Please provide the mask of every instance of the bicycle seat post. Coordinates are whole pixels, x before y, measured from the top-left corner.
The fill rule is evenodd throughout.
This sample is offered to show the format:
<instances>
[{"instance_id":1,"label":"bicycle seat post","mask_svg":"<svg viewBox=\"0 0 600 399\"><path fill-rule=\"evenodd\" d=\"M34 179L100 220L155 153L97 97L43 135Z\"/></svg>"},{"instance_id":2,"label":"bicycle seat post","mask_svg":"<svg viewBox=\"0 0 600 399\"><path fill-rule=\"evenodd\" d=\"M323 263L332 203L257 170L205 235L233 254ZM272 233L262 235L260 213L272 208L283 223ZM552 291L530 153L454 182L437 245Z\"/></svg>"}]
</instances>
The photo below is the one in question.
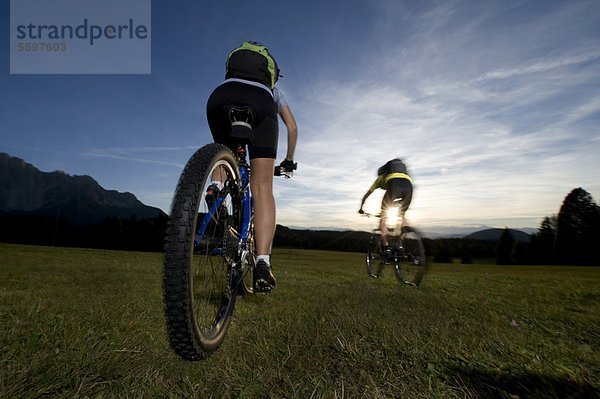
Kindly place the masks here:
<instances>
[{"instance_id":1,"label":"bicycle seat post","mask_svg":"<svg viewBox=\"0 0 600 399\"><path fill-rule=\"evenodd\" d=\"M246 164L246 152L247 154L246 145L244 144L238 144L235 150L235 155L237 159L239 164Z\"/></svg>"}]
</instances>

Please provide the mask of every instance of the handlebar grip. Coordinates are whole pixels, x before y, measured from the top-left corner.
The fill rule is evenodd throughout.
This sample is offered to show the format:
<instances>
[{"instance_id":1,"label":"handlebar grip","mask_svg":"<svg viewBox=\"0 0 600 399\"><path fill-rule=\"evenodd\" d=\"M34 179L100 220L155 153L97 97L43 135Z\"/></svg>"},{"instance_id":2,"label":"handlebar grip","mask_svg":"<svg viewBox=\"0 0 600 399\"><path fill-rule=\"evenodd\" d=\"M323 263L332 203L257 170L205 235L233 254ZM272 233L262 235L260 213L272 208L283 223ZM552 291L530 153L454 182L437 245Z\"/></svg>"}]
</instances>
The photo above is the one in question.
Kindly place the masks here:
<instances>
[{"instance_id":1,"label":"handlebar grip","mask_svg":"<svg viewBox=\"0 0 600 399\"><path fill-rule=\"evenodd\" d=\"M283 160L280 165L275 166L274 173L275 176L280 176L291 177L293 173L293 171L297 169L297 163L292 161L287 160Z\"/></svg>"},{"instance_id":2,"label":"handlebar grip","mask_svg":"<svg viewBox=\"0 0 600 399\"><path fill-rule=\"evenodd\" d=\"M280 166L275 166L274 171L274 176L283 176L287 178L291 178L293 173L293 171L284 168L279 165Z\"/></svg>"},{"instance_id":3,"label":"handlebar grip","mask_svg":"<svg viewBox=\"0 0 600 399\"><path fill-rule=\"evenodd\" d=\"M280 163L279 167L282 168L287 171L292 171L297 169L297 163L286 159Z\"/></svg>"}]
</instances>

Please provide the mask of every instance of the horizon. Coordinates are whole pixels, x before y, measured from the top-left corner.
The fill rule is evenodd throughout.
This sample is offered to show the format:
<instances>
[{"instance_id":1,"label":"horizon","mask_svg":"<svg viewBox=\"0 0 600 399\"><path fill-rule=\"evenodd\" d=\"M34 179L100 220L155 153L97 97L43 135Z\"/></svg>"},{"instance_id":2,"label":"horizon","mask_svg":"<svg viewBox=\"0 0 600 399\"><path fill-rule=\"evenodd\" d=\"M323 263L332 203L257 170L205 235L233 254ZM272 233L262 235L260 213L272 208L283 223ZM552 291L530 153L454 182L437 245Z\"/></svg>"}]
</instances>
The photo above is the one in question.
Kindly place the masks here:
<instances>
[{"instance_id":1,"label":"horizon","mask_svg":"<svg viewBox=\"0 0 600 399\"><path fill-rule=\"evenodd\" d=\"M557 213L565 197L573 188L582 187L597 201L600 196L600 171L596 155L600 153L600 39L600 2L589 1L473 2L421 2L377 0L368 4L351 0L340 10L332 4L312 1L275 7L264 1L234 7L185 1L178 7L152 2L152 71L145 75L10 75L8 59L0 76L0 150L48 172L59 171L72 175L90 175L105 189L132 193L144 204L162 209L167 215L179 174L194 150L212 141L204 110L208 95L223 80L226 55L244 40L258 40L270 48L284 75L278 84L286 96L300 129L296 157L298 170L290 180L275 179L278 224L286 226L314 226L369 230L376 223L357 214L361 197L375 180L377 168L391 158L403 157L415 182L413 201L407 215L410 222L425 231L436 227L538 228L543 218ZM383 193L377 191L367 202L364 210L376 213ZM286 151L286 129L281 121L277 164ZM9 54L9 29L0 31L0 53ZM1 2L0 22L10 26L10 2ZM268 24L246 17L260 12Z\"/></svg>"},{"instance_id":2,"label":"horizon","mask_svg":"<svg viewBox=\"0 0 600 399\"><path fill-rule=\"evenodd\" d=\"M505 228L522 232L531 235L538 231L538 227L510 227L512 226L497 227L480 224L478 225L448 226L449 225L430 225L420 230L424 237L433 239L440 238L463 238L471 234L487 230L502 230ZM303 226L285 225L277 222L277 225L294 230L317 231L356 232L365 232L369 233L373 231L377 223L367 228L361 227L357 229L348 227L326 226L313 226L307 225ZM131 194L145 206L151 206L140 201L135 194L127 191L123 192L109 189L111 188L102 187L98 181L92 176L88 175L71 175L61 170L43 171L38 168L34 165L21 158L15 157L0 151L0 156L7 156L21 161L36 169L42 173L47 174L60 173L58 174L66 175L71 178L79 178L86 177L91 179L97 183L101 189L108 191L114 191L120 194ZM169 212L156 207L153 207L160 210L169 216Z\"/></svg>"}]
</instances>

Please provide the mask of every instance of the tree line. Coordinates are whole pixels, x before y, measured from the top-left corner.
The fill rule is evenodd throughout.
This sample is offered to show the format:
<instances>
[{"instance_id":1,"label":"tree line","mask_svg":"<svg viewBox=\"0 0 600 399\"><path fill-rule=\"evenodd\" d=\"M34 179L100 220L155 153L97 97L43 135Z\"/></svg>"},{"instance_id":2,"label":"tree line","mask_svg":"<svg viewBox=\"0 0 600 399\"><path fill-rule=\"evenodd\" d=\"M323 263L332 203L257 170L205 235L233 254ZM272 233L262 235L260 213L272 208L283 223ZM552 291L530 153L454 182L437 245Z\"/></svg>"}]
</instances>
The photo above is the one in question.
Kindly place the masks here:
<instances>
[{"instance_id":1,"label":"tree line","mask_svg":"<svg viewBox=\"0 0 600 399\"><path fill-rule=\"evenodd\" d=\"M84 225L74 224L62 218L58 215L54 217L43 215L10 215L0 215L0 242L6 242L35 245L69 247L77 247L158 252L163 251L164 241L164 234L168 221L168 217L161 217L139 220L134 216L127 218L113 217L105 218L100 223Z\"/></svg>"},{"instance_id":2,"label":"tree line","mask_svg":"<svg viewBox=\"0 0 600 399\"><path fill-rule=\"evenodd\" d=\"M536 234L532 236L530 243L530 254L534 263L547 264L567 264L590 265L600 265L600 223L600 208L589 193L581 188L575 188L565 197L558 214L544 217Z\"/></svg>"},{"instance_id":3,"label":"tree line","mask_svg":"<svg viewBox=\"0 0 600 399\"><path fill-rule=\"evenodd\" d=\"M518 264L555 264L600 265L600 248L595 248L600 242L600 207L595 203L590 194L581 188L575 188L565 198L558 214L545 217L536 233L532 235L529 242L516 241L508 227L504 229L499 240L484 240L457 238L424 239L425 250L431 260L436 263L452 263L458 261L463 264L470 264L482 261L503 265ZM351 231L314 231L290 229L282 226L277 226L274 242L275 247L334 250L365 253L370 233Z\"/></svg>"},{"instance_id":4,"label":"tree line","mask_svg":"<svg viewBox=\"0 0 600 399\"><path fill-rule=\"evenodd\" d=\"M450 263L455 259L460 259L461 263L466 264L473 263L474 258L494 259L498 265L523 264L539 264L550 265L554 264L569 265L600 265L600 212L600 208L594 201L591 195L582 188L575 188L565 197L558 214L544 217L537 232L531 236L529 242L519 242L515 240L508 228L504 229L502 234L497 242L459 239L446 239L431 241L426 244L429 254L433 254L433 261L439 263Z\"/></svg>"},{"instance_id":5,"label":"tree line","mask_svg":"<svg viewBox=\"0 0 600 399\"><path fill-rule=\"evenodd\" d=\"M516 264L555 264L600 265L600 208L594 201L589 193L581 188L575 188L566 196L558 214L544 217L537 232L532 235L529 242L516 241L507 227L498 241L457 238L424 239L425 251L434 263L452 263L458 261L463 264L477 263L484 261L505 265ZM168 221L167 217L139 220L134 217L126 219L116 217L108 218L97 224L84 226L73 225L58 217L18 215L0 215L0 241L41 245L66 246L162 252L164 245L164 235ZM278 225L274 239L274 247L285 248L311 249L353 252L365 252L371 233L359 231L323 231L297 230Z\"/></svg>"}]
</instances>

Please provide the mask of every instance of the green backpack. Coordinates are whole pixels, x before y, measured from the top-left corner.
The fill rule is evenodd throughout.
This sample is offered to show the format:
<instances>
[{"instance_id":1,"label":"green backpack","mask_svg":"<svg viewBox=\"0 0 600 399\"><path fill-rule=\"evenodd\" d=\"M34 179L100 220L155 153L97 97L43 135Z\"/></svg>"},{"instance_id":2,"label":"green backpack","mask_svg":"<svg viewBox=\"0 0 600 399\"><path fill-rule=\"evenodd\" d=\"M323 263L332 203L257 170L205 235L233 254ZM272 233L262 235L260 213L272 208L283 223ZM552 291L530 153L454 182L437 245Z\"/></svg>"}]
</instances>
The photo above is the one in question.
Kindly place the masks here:
<instances>
[{"instance_id":1,"label":"green backpack","mask_svg":"<svg viewBox=\"0 0 600 399\"><path fill-rule=\"evenodd\" d=\"M239 78L259 82L273 89L279 76L279 69L276 62L269 52L267 48L260 43L245 41L242 45L231 52L226 63L226 79L231 78Z\"/></svg>"}]
</instances>

